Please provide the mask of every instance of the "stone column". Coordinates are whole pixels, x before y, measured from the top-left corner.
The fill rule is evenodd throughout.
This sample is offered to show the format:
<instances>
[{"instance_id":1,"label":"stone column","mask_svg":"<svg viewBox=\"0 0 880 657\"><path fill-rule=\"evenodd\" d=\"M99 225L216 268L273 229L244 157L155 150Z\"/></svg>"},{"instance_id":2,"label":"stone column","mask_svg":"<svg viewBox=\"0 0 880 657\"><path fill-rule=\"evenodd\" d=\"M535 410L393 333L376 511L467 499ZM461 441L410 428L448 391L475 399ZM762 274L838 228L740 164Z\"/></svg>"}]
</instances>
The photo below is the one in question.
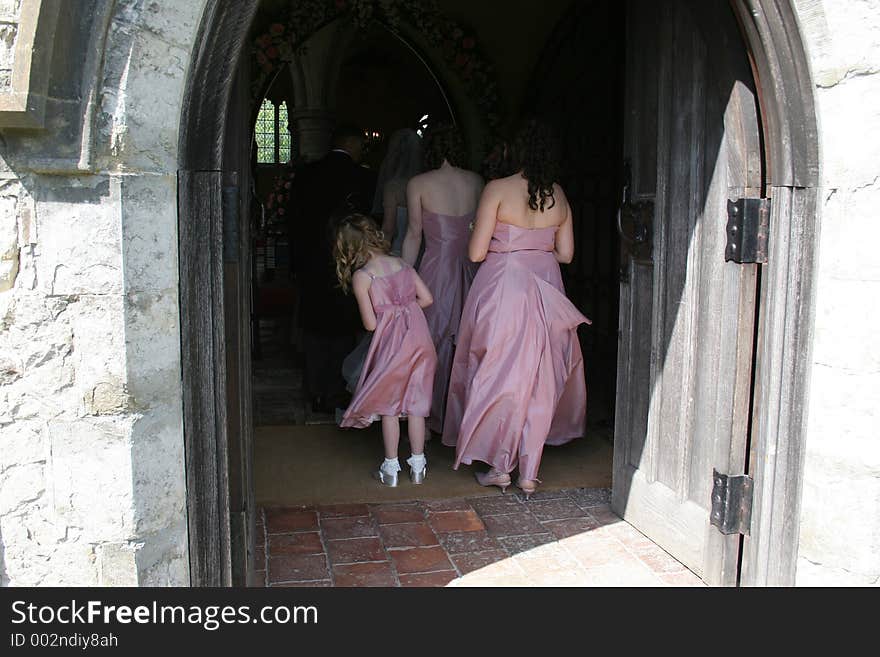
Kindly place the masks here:
<instances>
[{"instance_id":1,"label":"stone column","mask_svg":"<svg viewBox=\"0 0 880 657\"><path fill-rule=\"evenodd\" d=\"M289 65L295 91L294 105L290 113L291 121L296 127L299 154L306 162L318 159L330 150L335 111L335 93L343 55L356 31L354 24L346 17L328 24L309 38L297 52L295 60Z\"/></svg>"},{"instance_id":2,"label":"stone column","mask_svg":"<svg viewBox=\"0 0 880 657\"><path fill-rule=\"evenodd\" d=\"M328 108L302 108L298 106L289 114L291 124L295 125L295 132L296 136L295 145L298 154L304 161L309 162L319 159L330 150L333 125L333 118Z\"/></svg>"}]
</instances>

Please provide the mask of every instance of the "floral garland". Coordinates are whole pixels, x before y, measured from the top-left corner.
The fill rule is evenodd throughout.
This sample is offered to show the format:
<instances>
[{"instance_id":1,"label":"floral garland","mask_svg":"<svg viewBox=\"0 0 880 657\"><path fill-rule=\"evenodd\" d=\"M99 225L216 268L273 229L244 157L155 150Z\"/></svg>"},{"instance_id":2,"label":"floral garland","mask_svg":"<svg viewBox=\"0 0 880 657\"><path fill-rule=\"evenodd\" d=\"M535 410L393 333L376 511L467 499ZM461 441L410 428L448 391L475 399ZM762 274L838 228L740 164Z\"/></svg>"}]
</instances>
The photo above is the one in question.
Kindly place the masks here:
<instances>
[{"instance_id":1,"label":"floral garland","mask_svg":"<svg viewBox=\"0 0 880 657\"><path fill-rule=\"evenodd\" d=\"M348 12L360 29L366 28L372 21L378 21L397 34L402 20L412 26L431 44L438 44L443 58L463 83L466 92L484 113L491 128L501 121L497 109L498 96L493 67L481 53L474 32L442 14L433 0L301 0L290 3L289 13L283 21L270 24L267 31L254 40L254 94L261 92L267 80L279 67L294 60L295 50L310 36L322 26Z\"/></svg>"},{"instance_id":2,"label":"floral garland","mask_svg":"<svg viewBox=\"0 0 880 657\"><path fill-rule=\"evenodd\" d=\"M286 167L281 172L276 175L273 181L272 191L268 195L264 205L265 209L265 220L262 230L268 230L273 227L284 223L286 210L292 191L292 185L295 174L293 167Z\"/></svg>"}]
</instances>

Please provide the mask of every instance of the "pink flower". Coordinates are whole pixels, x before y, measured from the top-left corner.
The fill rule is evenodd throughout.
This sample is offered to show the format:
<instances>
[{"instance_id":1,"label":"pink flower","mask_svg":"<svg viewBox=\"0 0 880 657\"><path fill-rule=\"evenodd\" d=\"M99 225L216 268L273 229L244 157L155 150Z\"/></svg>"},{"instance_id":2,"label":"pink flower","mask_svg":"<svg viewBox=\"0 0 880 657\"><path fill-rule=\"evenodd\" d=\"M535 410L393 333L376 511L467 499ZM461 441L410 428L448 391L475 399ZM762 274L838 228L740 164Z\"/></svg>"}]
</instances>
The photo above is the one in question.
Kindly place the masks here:
<instances>
[{"instance_id":1,"label":"pink flower","mask_svg":"<svg viewBox=\"0 0 880 657\"><path fill-rule=\"evenodd\" d=\"M278 49L274 46L270 46L266 51L266 56L270 59L275 59L278 57L279 53Z\"/></svg>"},{"instance_id":2,"label":"pink flower","mask_svg":"<svg viewBox=\"0 0 880 657\"><path fill-rule=\"evenodd\" d=\"M256 59L257 61L260 66L265 66L268 62L265 55L262 51L257 51L256 55Z\"/></svg>"},{"instance_id":3,"label":"pink flower","mask_svg":"<svg viewBox=\"0 0 880 657\"><path fill-rule=\"evenodd\" d=\"M271 35L277 36L283 33L285 28L283 24L279 23L273 23L269 29Z\"/></svg>"},{"instance_id":4,"label":"pink flower","mask_svg":"<svg viewBox=\"0 0 880 657\"><path fill-rule=\"evenodd\" d=\"M265 48L271 44L271 37L267 34L262 34L256 41L257 45L261 47L261 48Z\"/></svg>"},{"instance_id":5,"label":"pink flower","mask_svg":"<svg viewBox=\"0 0 880 657\"><path fill-rule=\"evenodd\" d=\"M286 213L285 212L284 208L279 208L277 212L278 216L282 216Z\"/></svg>"},{"instance_id":6,"label":"pink flower","mask_svg":"<svg viewBox=\"0 0 880 657\"><path fill-rule=\"evenodd\" d=\"M473 49L476 44L476 40L472 37L465 37L462 41L462 46L466 49Z\"/></svg>"},{"instance_id":7,"label":"pink flower","mask_svg":"<svg viewBox=\"0 0 880 657\"><path fill-rule=\"evenodd\" d=\"M285 189L290 189L291 187L291 182L286 182L284 185Z\"/></svg>"},{"instance_id":8,"label":"pink flower","mask_svg":"<svg viewBox=\"0 0 880 657\"><path fill-rule=\"evenodd\" d=\"M468 57L461 53L456 56L455 61L455 65L458 67L463 67L468 61Z\"/></svg>"}]
</instances>

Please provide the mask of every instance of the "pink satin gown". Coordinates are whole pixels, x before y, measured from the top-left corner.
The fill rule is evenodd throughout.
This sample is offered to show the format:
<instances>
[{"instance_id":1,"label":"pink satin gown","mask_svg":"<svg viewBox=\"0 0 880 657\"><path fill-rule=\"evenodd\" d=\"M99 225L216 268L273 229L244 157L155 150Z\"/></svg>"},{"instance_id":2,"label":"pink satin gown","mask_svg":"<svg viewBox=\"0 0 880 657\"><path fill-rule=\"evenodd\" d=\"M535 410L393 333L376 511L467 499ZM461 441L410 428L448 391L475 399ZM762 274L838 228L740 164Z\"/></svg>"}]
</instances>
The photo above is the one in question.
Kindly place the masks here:
<instances>
[{"instance_id":1,"label":"pink satin gown","mask_svg":"<svg viewBox=\"0 0 880 657\"><path fill-rule=\"evenodd\" d=\"M365 428L381 416L404 416L425 417L429 416L437 357L424 315L416 300L415 271L404 263L403 269L382 275L373 275L369 293L377 319L377 324L352 401L343 416L339 426Z\"/></svg>"},{"instance_id":2,"label":"pink satin gown","mask_svg":"<svg viewBox=\"0 0 880 657\"><path fill-rule=\"evenodd\" d=\"M434 381L433 396L428 426L433 432L442 433L449 380L461 314L472 282L478 266L469 260L467 252L470 233L469 226L474 217L473 213L462 216L449 216L426 211L423 215L423 230L425 238L425 251L419 267L419 273L434 297L434 303L425 310L425 315L438 358L438 364Z\"/></svg>"},{"instance_id":3,"label":"pink satin gown","mask_svg":"<svg viewBox=\"0 0 880 657\"><path fill-rule=\"evenodd\" d=\"M565 296L559 266L553 253L556 228L526 229L498 222L495 228L487 256L474 280L463 311L451 375L443 443L457 448L454 468L478 459L507 474L517 468L522 479L536 479L544 444L559 445L583 435L585 429L586 391L582 355L576 328L582 323L590 323Z\"/></svg>"}]
</instances>

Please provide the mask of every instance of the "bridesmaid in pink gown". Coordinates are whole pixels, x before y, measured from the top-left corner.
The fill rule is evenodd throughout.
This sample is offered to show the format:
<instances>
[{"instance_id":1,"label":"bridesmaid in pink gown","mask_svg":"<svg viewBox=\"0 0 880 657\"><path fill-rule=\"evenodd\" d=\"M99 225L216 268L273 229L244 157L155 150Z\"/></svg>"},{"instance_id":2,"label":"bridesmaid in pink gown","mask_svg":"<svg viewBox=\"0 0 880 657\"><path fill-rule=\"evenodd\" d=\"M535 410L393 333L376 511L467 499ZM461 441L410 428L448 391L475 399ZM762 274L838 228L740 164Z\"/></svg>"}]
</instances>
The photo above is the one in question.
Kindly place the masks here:
<instances>
[{"instance_id":1,"label":"bridesmaid in pink gown","mask_svg":"<svg viewBox=\"0 0 880 657\"><path fill-rule=\"evenodd\" d=\"M418 271L434 297L434 304L425 310L425 315L438 357L430 416L428 420L429 429L438 434L442 433L448 386L460 317L477 266L467 258L467 249L471 226L483 186L483 179L477 174L462 168L465 158L463 141L457 131L448 127L439 127L426 134L424 149L427 172L413 177L407 186L408 231L403 244L402 256L409 264L415 264L423 236L425 248Z\"/></svg>"},{"instance_id":2,"label":"bridesmaid in pink gown","mask_svg":"<svg viewBox=\"0 0 880 657\"><path fill-rule=\"evenodd\" d=\"M354 395L339 426L364 428L381 417L385 459L374 475L383 485L397 486L399 472L398 449L400 435L399 418L405 416L408 420L408 432L412 455L408 461L412 483L422 483L426 474L426 461L424 456L425 418L429 414L437 357L422 309L432 304L432 295L414 269L399 258L389 255L390 246L373 220L360 215L352 215L341 222L337 229L334 251L339 281L344 290L353 289L364 326L373 335Z\"/></svg>"},{"instance_id":3,"label":"bridesmaid in pink gown","mask_svg":"<svg viewBox=\"0 0 880 657\"><path fill-rule=\"evenodd\" d=\"M527 126L517 142L517 158L523 164L520 173L488 183L482 195L469 248L470 259L483 262L474 280L461 319L450 384L443 443L456 448L455 467L478 460L491 465L489 472L475 475L481 485L496 485L505 490L511 483L510 473L518 468L518 485L527 497L536 490L543 445L560 445L583 435L585 427L586 391L582 356L576 329L582 323L590 323L565 296L559 264L571 262L574 250L571 208L556 177L552 138L544 127L533 122Z\"/></svg>"}]
</instances>

